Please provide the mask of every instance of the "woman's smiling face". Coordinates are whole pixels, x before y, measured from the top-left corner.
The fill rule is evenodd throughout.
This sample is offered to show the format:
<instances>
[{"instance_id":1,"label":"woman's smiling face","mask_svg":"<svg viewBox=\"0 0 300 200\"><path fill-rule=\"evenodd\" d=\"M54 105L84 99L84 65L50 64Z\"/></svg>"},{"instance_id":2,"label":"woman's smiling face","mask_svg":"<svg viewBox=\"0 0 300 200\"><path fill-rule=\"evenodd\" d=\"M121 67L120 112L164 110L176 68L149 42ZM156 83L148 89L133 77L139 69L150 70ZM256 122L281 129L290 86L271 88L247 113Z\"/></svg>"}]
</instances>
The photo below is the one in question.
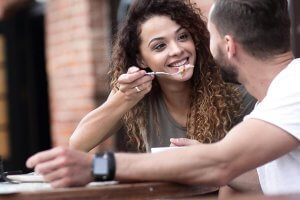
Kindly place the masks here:
<instances>
[{"instance_id":1,"label":"woman's smiling face","mask_svg":"<svg viewBox=\"0 0 300 200\"><path fill-rule=\"evenodd\" d=\"M149 67L153 71L161 71L170 73L174 73L178 72L180 66L186 65L188 64L195 65L196 58L196 54L195 45L191 35L190 34L187 29L184 28L179 25L169 17L159 15L161 16L154 16L149 19L140 26L141 32L140 34L141 40L140 50L141 54L141 61L138 63L142 63L140 67ZM165 76L160 78L174 79L183 81L188 80L192 77L193 72L193 68L188 68L183 75L179 74L175 76Z\"/></svg>"}]
</instances>

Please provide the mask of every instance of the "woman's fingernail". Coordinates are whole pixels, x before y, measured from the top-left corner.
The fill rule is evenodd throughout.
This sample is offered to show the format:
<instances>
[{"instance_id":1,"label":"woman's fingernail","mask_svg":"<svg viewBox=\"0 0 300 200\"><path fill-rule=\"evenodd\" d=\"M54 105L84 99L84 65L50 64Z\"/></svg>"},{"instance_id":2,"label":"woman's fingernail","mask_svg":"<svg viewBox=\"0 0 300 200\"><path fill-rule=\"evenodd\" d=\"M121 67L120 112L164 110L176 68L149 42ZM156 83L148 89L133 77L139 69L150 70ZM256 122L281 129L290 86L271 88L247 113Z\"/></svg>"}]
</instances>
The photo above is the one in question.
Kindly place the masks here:
<instances>
[{"instance_id":1,"label":"woman's fingernail","mask_svg":"<svg viewBox=\"0 0 300 200\"><path fill-rule=\"evenodd\" d=\"M130 67L128 71L131 73L133 73L139 71L139 68L138 68L134 66L133 66L131 67Z\"/></svg>"},{"instance_id":2,"label":"woman's fingernail","mask_svg":"<svg viewBox=\"0 0 300 200\"><path fill-rule=\"evenodd\" d=\"M143 70L142 69L140 73L143 75L147 74L145 73L147 72Z\"/></svg>"},{"instance_id":3,"label":"woman's fingernail","mask_svg":"<svg viewBox=\"0 0 300 200\"><path fill-rule=\"evenodd\" d=\"M135 67L134 69L133 67L133 72L135 72L139 71L139 69Z\"/></svg>"}]
</instances>

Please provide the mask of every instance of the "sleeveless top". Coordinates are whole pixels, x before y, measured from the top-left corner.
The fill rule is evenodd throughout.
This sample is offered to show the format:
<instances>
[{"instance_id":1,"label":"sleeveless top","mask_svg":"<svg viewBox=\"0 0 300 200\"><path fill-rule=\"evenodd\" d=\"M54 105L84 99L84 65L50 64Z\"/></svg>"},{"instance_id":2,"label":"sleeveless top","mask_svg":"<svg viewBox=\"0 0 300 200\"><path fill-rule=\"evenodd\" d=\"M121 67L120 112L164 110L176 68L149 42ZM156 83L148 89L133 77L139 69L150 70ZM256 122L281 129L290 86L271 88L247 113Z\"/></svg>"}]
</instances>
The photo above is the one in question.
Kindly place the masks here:
<instances>
[{"instance_id":1,"label":"sleeveless top","mask_svg":"<svg viewBox=\"0 0 300 200\"><path fill-rule=\"evenodd\" d=\"M176 122L168 111L165 103L161 95L158 95L152 104L149 109L147 131L147 137L145 142L148 146L146 145L147 153L153 147L165 147L170 145L170 138L182 138L186 137L186 133L187 129ZM253 109L256 103L256 99L254 99L242 86L238 86L240 91L242 99L242 110L240 111L240 115L235 121L233 126L237 124L242 121L244 116L250 113ZM155 117L153 111L154 109L157 113L157 119L159 130L159 135L155 128Z\"/></svg>"},{"instance_id":2,"label":"sleeveless top","mask_svg":"<svg viewBox=\"0 0 300 200\"><path fill-rule=\"evenodd\" d=\"M147 138L150 148L154 147L158 147L169 146L170 144L170 138L177 138L186 137L186 133L187 129L175 121L169 112L168 113L167 107L162 97L163 96L158 96L154 101L152 106L154 106L149 111L149 118L147 129ZM154 115L153 111L154 109L157 113L157 122L158 120L159 134L155 129Z\"/></svg>"}]
</instances>

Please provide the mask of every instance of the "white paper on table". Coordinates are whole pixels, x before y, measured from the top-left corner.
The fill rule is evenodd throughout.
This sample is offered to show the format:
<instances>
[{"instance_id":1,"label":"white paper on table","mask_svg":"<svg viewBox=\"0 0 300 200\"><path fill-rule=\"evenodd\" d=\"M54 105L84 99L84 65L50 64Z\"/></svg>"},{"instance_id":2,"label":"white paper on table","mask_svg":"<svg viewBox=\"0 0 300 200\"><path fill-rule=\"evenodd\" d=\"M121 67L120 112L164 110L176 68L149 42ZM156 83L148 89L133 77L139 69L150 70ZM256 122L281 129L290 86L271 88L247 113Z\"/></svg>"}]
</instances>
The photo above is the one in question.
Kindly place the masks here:
<instances>
[{"instance_id":1,"label":"white paper on table","mask_svg":"<svg viewBox=\"0 0 300 200\"><path fill-rule=\"evenodd\" d=\"M12 175L8 175L7 178L9 178L11 180L24 183L40 182L44 183L44 180L42 176L43 175L39 175L34 173L30 173L28 174L24 174Z\"/></svg>"},{"instance_id":2,"label":"white paper on table","mask_svg":"<svg viewBox=\"0 0 300 200\"><path fill-rule=\"evenodd\" d=\"M52 189L50 185L51 184L45 183L20 183L14 184L6 182L7 183L0 183L0 195L10 194L14 193L25 192L29 192L45 190L50 190Z\"/></svg>"},{"instance_id":3,"label":"white paper on table","mask_svg":"<svg viewBox=\"0 0 300 200\"><path fill-rule=\"evenodd\" d=\"M151 153L157 153L165 151L167 151L178 148L182 148L180 147L154 147L156 148L151 148Z\"/></svg>"},{"instance_id":4,"label":"white paper on table","mask_svg":"<svg viewBox=\"0 0 300 200\"><path fill-rule=\"evenodd\" d=\"M42 176L34 173L30 173L28 174L12 175L6 176L10 179L17 182L16 184L11 183L7 182L0 183L0 196L14 193L25 192L32 192L49 190L53 190L53 189L49 183L44 182L44 180ZM119 182L115 181L106 181L104 182L93 182L89 183L86 187L95 187L109 185L117 184Z\"/></svg>"}]
</instances>

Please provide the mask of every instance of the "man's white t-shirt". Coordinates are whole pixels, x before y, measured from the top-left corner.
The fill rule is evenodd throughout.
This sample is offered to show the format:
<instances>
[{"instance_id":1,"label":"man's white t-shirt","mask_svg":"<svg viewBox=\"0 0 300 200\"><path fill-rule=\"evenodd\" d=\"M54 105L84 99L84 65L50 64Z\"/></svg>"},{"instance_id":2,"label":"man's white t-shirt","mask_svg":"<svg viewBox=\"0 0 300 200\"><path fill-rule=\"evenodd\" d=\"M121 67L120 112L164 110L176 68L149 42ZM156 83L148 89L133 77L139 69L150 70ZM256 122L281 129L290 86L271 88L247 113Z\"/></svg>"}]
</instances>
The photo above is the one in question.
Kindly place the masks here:
<instances>
[{"instance_id":1,"label":"man's white t-shirt","mask_svg":"<svg viewBox=\"0 0 300 200\"><path fill-rule=\"evenodd\" d=\"M300 140L300 59L295 59L283 70L277 75L270 85L265 97L255 108L249 115L244 118L244 120L251 118L259 119L277 126L284 130L299 140ZM300 193L300 145L298 148L281 157L258 168L257 169L259 179L262 189L265 194L277 194Z\"/></svg>"}]
</instances>

